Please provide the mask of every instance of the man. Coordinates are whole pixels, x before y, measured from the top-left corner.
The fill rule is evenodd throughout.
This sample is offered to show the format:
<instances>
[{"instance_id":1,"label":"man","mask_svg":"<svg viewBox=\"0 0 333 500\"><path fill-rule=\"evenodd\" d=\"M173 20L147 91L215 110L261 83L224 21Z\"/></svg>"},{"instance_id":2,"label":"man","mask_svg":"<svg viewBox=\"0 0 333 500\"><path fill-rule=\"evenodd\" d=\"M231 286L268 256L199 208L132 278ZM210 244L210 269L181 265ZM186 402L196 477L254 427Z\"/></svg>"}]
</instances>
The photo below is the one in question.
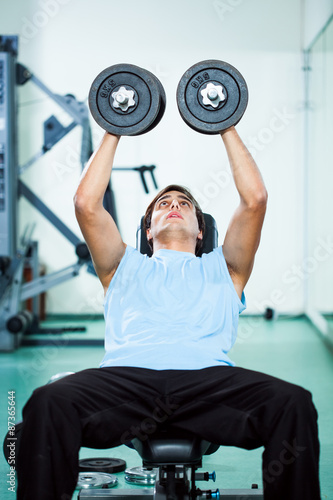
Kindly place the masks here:
<instances>
[{"instance_id":1,"label":"man","mask_svg":"<svg viewBox=\"0 0 333 500\"><path fill-rule=\"evenodd\" d=\"M91 253L95 269L105 291L106 353L100 368L85 370L34 391L23 412L24 422L18 462L18 500L69 500L75 487L78 471L78 455L80 447L106 448L125 443L135 436L143 438L162 423L193 432L214 443L252 449L263 446L263 479L265 500L319 500L317 415L309 392L297 386L263 374L233 366L227 354L235 340L239 313L245 308L244 288L251 274L266 209L267 194L258 168L233 127L221 133L228 155L235 184L240 196L240 202L227 230L223 246L198 258L195 253L202 239L204 229L200 207L186 189L173 185L160 192L147 209L145 219L147 237L153 248L153 256L148 258L124 243L113 220L103 207L103 196L108 183L119 138L107 133L85 170L75 197L75 208L78 221Z\"/></svg>"}]
</instances>

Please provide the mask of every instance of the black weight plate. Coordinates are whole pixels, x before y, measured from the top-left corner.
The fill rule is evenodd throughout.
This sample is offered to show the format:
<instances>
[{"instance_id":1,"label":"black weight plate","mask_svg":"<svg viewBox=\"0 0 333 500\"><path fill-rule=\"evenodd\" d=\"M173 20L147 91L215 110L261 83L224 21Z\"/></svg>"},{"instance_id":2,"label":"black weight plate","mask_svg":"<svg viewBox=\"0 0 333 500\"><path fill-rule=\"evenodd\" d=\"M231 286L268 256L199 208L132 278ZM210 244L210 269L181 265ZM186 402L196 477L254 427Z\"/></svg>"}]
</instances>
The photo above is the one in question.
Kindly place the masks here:
<instances>
[{"instance_id":1,"label":"black weight plate","mask_svg":"<svg viewBox=\"0 0 333 500\"><path fill-rule=\"evenodd\" d=\"M91 86L88 100L91 113L96 122L105 130L116 135L126 135L130 136L139 135L147 132L158 117L160 112L161 102L160 94L161 84L153 74L146 70L136 66L128 64L119 64L108 67L97 76ZM115 109L111 103L113 102L112 93L118 90L122 86L134 91L135 106L131 107L125 112L119 109Z\"/></svg>"},{"instance_id":2,"label":"black weight plate","mask_svg":"<svg viewBox=\"0 0 333 500\"><path fill-rule=\"evenodd\" d=\"M190 127L199 132L205 134L218 134L219 132L237 124L243 115L246 109L248 100L248 89L245 80L238 70L229 64L223 61L213 60L207 60L198 63L187 70L182 77L178 85L177 92L177 102L179 111L183 119ZM221 102L217 108L210 107L203 105L200 91L210 82L216 85L221 85L225 89L225 93L227 97L225 101Z\"/></svg>"},{"instance_id":3,"label":"black weight plate","mask_svg":"<svg viewBox=\"0 0 333 500\"><path fill-rule=\"evenodd\" d=\"M163 86L159 80L156 76L152 75L155 79L160 91L160 105L158 114L155 119L147 129L143 132L141 133L146 133L150 131L157 126L157 125L161 120L164 114L166 106L166 96L165 91ZM138 134L136 135L140 135L142 134Z\"/></svg>"},{"instance_id":4,"label":"black weight plate","mask_svg":"<svg viewBox=\"0 0 333 500\"><path fill-rule=\"evenodd\" d=\"M110 473L123 472L126 468L126 463L124 460L116 458L101 458L93 458L83 459L79 460L79 471L82 472L93 471L97 472Z\"/></svg>"},{"instance_id":5,"label":"black weight plate","mask_svg":"<svg viewBox=\"0 0 333 500\"><path fill-rule=\"evenodd\" d=\"M8 430L3 443L3 450L5 458L10 465L15 465L16 463L18 452L20 439L20 435L23 423L24 422L17 422L15 425L15 430ZM11 462L14 458L15 462Z\"/></svg>"}]
</instances>

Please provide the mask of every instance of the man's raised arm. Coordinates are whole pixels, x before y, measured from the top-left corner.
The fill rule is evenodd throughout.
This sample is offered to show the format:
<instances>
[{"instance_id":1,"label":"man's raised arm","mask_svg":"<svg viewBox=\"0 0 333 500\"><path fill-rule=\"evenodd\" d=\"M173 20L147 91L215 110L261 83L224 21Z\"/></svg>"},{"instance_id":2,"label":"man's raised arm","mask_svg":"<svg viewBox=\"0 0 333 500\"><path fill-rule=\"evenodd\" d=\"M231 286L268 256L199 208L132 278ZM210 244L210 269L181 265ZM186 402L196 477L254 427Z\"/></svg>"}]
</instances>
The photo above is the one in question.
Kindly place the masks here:
<instances>
[{"instance_id":1,"label":"man's raised arm","mask_svg":"<svg viewBox=\"0 0 333 500\"><path fill-rule=\"evenodd\" d=\"M98 149L92 156L84 170L77 190L74 199L76 216L83 235L90 251L96 272L105 290L106 291L120 261L124 254L126 246L122 239L115 223L110 214L104 209L103 204L104 194L109 183L116 149L120 138L106 132Z\"/></svg>"},{"instance_id":2,"label":"man's raised arm","mask_svg":"<svg viewBox=\"0 0 333 500\"><path fill-rule=\"evenodd\" d=\"M236 187L240 196L240 203L230 222L223 245L223 252L234 284L237 292L240 297L245 286L250 276L253 267L255 255L259 245L261 232L265 214L267 202L267 192L258 168L252 157L240 138L235 128L232 127L221 133L221 134L228 156L232 173Z\"/></svg>"}]
</instances>

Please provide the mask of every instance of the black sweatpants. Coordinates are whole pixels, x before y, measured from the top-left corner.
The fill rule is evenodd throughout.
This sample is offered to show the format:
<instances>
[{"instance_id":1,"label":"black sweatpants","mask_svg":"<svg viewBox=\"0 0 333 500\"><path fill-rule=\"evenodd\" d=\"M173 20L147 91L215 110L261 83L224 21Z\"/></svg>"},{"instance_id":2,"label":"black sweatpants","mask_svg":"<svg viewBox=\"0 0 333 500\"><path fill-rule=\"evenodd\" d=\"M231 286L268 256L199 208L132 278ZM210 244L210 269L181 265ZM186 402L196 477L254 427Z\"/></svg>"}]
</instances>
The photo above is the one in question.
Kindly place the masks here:
<instances>
[{"instance_id":1,"label":"black sweatpants","mask_svg":"<svg viewBox=\"0 0 333 500\"><path fill-rule=\"evenodd\" d=\"M159 426L172 425L192 432L213 443L251 449L264 446L263 465L264 500L320 500L318 472L319 448L316 410L309 392L300 387L261 373L236 367L221 366L197 370L169 370L157 371L148 369L124 367L88 369L36 389L23 410L23 421L17 465L18 479L17 500L71 500L76 484L78 475L78 456L80 447L104 448L115 447L136 437L143 439L154 432Z\"/></svg>"}]
</instances>

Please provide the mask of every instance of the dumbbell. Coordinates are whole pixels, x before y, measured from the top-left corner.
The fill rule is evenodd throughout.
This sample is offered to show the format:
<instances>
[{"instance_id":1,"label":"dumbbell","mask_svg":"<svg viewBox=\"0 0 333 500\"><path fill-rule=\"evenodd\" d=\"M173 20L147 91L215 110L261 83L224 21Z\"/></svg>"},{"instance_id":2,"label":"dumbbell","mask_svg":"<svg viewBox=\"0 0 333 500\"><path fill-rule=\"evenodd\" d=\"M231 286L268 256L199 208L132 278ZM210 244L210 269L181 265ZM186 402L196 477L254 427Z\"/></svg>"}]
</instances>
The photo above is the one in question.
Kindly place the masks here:
<instances>
[{"instance_id":1,"label":"dumbbell","mask_svg":"<svg viewBox=\"0 0 333 500\"><path fill-rule=\"evenodd\" d=\"M224 61L214 60L205 60L194 65L188 69L180 79L177 89L177 102L179 111L181 116L187 125L198 132L211 135L216 134L238 123L242 117L246 109L248 101L248 89L245 80L239 71L234 67Z\"/></svg>"},{"instance_id":2,"label":"dumbbell","mask_svg":"<svg viewBox=\"0 0 333 500\"><path fill-rule=\"evenodd\" d=\"M137 66L129 64L116 64L105 69L96 77L91 86L88 99L89 107L92 115L96 122L105 130L116 135L136 136L146 133L154 128L159 123L163 116L166 104L166 97L164 89L158 78L150 72Z\"/></svg>"}]
</instances>

